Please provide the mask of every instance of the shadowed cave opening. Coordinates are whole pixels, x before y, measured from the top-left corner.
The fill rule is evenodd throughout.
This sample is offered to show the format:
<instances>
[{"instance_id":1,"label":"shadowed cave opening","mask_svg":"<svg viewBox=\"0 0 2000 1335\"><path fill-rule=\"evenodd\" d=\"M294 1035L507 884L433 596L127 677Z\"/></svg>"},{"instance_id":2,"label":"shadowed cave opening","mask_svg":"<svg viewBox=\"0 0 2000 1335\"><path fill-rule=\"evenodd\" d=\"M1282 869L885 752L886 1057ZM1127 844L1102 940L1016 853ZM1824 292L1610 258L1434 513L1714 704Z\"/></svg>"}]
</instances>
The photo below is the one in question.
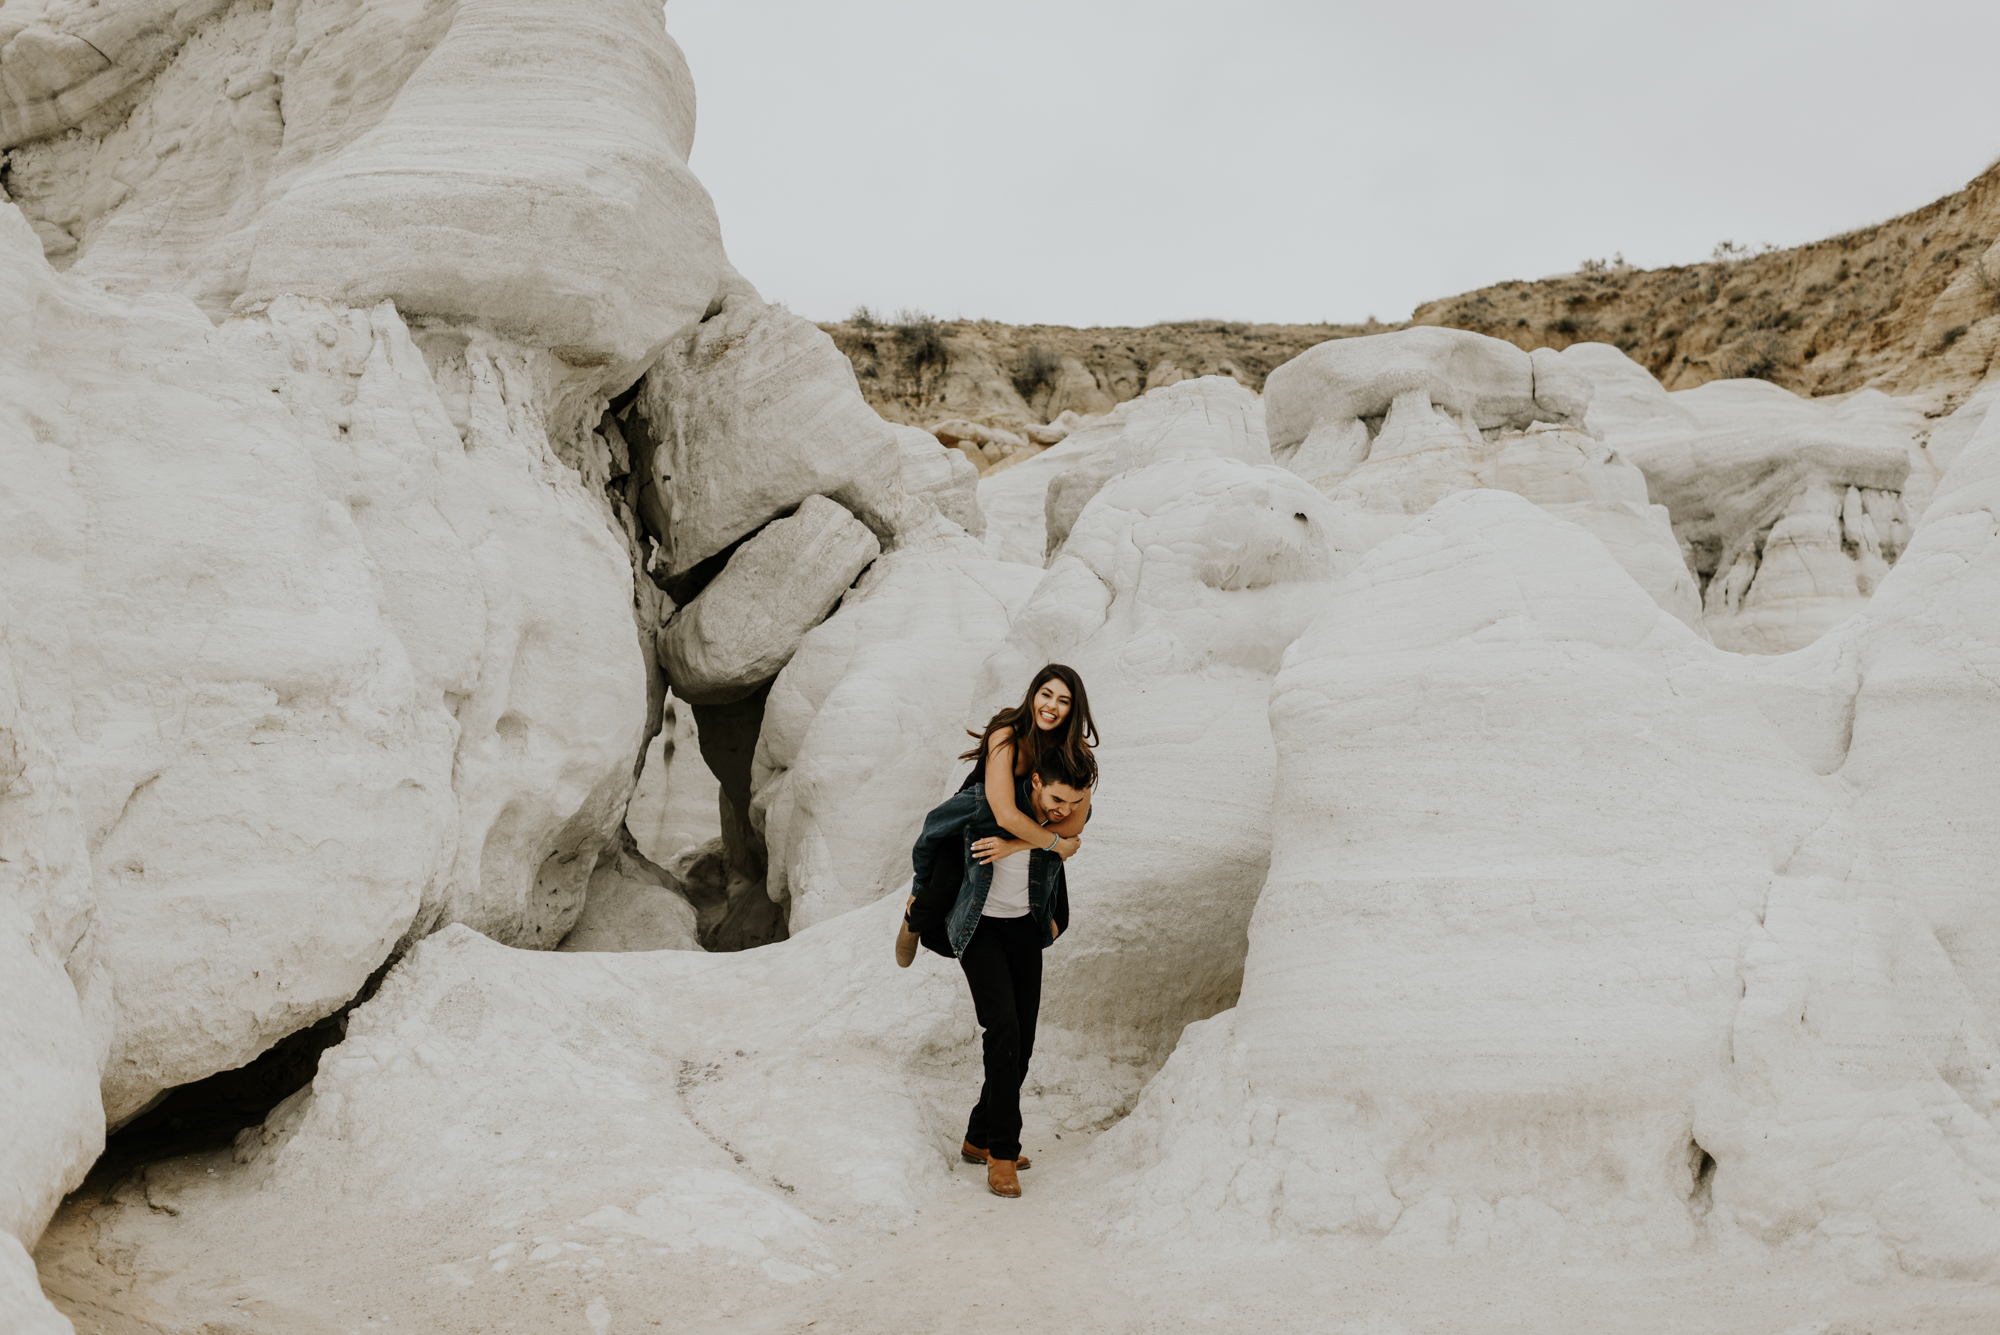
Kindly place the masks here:
<instances>
[{"instance_id":1,"label":"shadowed cave opening","mask_svg":"<svg viewBox=\"0 0 2000 1335\"><path fill-rule=\"evenodd\" d=\"M278 1103L312 1082L322 1054L345 1039L349 1014L372 997L400 955L394 955L372 973L355 997L332 1014L282 1038L246 1064L174 1088L107 1134L105 1149L71 1199L106 1195L129 1175L159 1161L228 1148L242 1131L261 1126Z\"/></svg>"},{"instance_id":2,"label":"shadowed cave opening","mask_svg":"<svg viewBox=\"0 0 2000 1335\"><path fill-rule=\"evenodd\" d=\"M705 856L678 878L649 863L697 910L700 946L708 951L739 951L787 939L786 909L765 894L767 859L763 841L750 819L751 767L771 683L767 680L739 700L725 704L681 703L695 718L701 759L720 786L718 800L722 845L718 856ZM635 580L648 582L670 602L658 625L648 625L638 606L641 636L650 643L664 629L671 611L689 604L724 571L733 556L768 526L791 516L797 507L783 509L678 575L670 575L656 557L666 549L670 519L660 497L656 465L660 444L654 425L639 405L644 380L639 380L611 399L597 429L615 463L605 489L631 540ZM659 654L648 647L649 691L654 700L640 758L662 725L661 703L672 684ZM631 853L632 837L629 828L622 835ZM627 467L618 472L616 461L622 457ZM614 438L624 449L610 449Z\"/></svg>"},{"instance_id":3,"label":"shadowed cave opening","mask_svg":"<svg viewBox=\"0 0 2000 1335\"><path fill-rule=\"evenodd\" d=\"M1697 1222L1706 1218L1713 1206L1713 1184L1718 1162L1698 1142L1690 1140L1688 1148L1688 1162L1692 1177L1691 1189L1688 1199L1689 1210Z\"/></svg>"}]
</instances>

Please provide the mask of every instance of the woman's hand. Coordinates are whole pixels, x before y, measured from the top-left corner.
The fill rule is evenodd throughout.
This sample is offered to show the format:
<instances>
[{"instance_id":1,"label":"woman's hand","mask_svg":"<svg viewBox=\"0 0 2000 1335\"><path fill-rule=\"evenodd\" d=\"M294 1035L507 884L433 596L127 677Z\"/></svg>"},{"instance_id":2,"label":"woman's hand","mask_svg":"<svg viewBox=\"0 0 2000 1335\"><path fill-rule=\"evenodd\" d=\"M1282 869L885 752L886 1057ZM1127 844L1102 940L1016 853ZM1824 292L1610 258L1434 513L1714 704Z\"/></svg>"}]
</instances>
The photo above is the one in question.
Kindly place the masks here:
<instances>
[{"instance_id":1,"label":"woman's hand","mask_svg":"<svg viewBox=\"0 0 2000 1335\"><path fill-rule=\"evenodd\" d=\"M1051 851L1066 861L1080 849L1080 838L1072 836L1056 837L1053 848L1047 843L1032 843L1012 838L988 837L974 841L971 847L976 862L987 865L1024 850Z\"/></svg>"},{"instance_id":2,"label":"woman's hand","mask_svg":"<svg viewBox=\"0 0 2000 1335\"><path fill-rule=\"evenodd\" d=\"M1029 847L1025 842L1016 839L996 837L989 837L974 841L971 847L976 861L982 864L990 864Z\"/></svg>"}]
</instances>

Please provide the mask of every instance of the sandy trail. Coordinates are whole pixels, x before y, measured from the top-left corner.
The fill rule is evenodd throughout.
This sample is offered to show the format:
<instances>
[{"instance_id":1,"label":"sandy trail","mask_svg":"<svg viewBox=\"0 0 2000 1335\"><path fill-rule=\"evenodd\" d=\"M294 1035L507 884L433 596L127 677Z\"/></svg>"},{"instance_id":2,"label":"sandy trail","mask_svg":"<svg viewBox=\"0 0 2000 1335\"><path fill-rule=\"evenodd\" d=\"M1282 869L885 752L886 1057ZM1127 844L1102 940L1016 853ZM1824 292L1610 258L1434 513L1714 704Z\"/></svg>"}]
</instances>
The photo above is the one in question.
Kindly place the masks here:
<instances>
[{"instance_id":1,"label":"sandy trail","mask_svg":"<svg viewBox=\"0 0 2000 1335\"><path fill-rule=\"evenodd\" d=\"M557 1210L498 1225L486 1211L430 1219L435 1233L342 1231L332 1247L278 1197L247 1189L227 1148L103 1166L59 1212L36 1256L51 1297L85 1335L691 1335L736 1331L768 1335L939 1335L1087 1331L1124 1335L1236 1335L1237 1331L1326 1332L1341 1335L1985 1335L2000 1330L2000 1287L1895 1277L1869 1285L1823 1262L1699 1249L1684 1254L1603 1259L1530 1255L1418 1255L1352 1239L1237 1235L1220 1247L1106 1246L1096 1242L1107 1165L1089 1163L1098 1133L1076 1128L1080 1103L1118 1102L1102 1083L1072 1087L1078 1070L1051 1055L1024 1098L1024 1143L1035 1160L1017 1201L988 1193L982 1168L958 1162L956 1140L978 1085L972 1064L927 1076L922 1148L947 1160L949 1183L925 1197L911 1227L829 1226L823 1266L801 1282L774 1282L752 1265L668 1257L658 1247L613 1248ZM182 1211L211 1190L252 1221L212 1232L215 1210ZM548 1157L575 1152L575 1127L545 1127ZM526 1253L544 1240L567 1248L574 1239L577 1259L540 1263ZM828 1104L821 1115L855 1117L866 1104Z\"/></svg>"},{"instance_id":2,"label":"sandy trail","mask_svg":"<svg viewBox=\"0 0 2000 1335\"><path fill-rule=\"evenodd\" d=\"M1023 1136L1035 1165L1022 1175L1023 1197L1005 1201L986 1190L984 1169L957 1161L951 1188L922 1208L917 1226L889 1236L855 1233L835 1244L838 1273L787 1289L747 1280L739 1297L692 1305L671 1285L662 1287L650 1312L621 1299L614 1314L590 1320L588 1287L567 1298L552 1286L503 1298L496 1294L444 1293L397 1269L393 1255L298 1254L288 1273L271 1273L267 1258L236 1258L261 1274L234 1274L219 1256L216 1274L159 1286L128 1272L129 1260L96 1254L89 1215L93 1202L112 1195L116 1184L97 1178L72 1198L44 1240L39 1256L50 1297L84 1335L331 1335L335 1332L467 1335L492 1330L606 1332L836 1332L940 1334L1088 1329L1121 1335L1149 1328L1115 1279L1115 1261L1096 1250L1078 1217L1080 1198L1070 1183L1095 1134L1089 1131L1055 1132L1039 1108L1030 1112ZM156 1178L232 1171L226 1151L171 1158L138 1171ZM355 1284L356 1275L378 1275L378 1285Z\"/></svg>"},{"instance_id":3,"label":"sandy trail","mask_svg":"<svg viewBox=\"0 0 2000 1335\"><path fill-rule=\"evenodd\" d=\"M39 1255L52 1297L83 1335L462 1335L504 1331L615 1335L619 1332L741 1332L750 1335L975 1335L1085 1331L1124 1335L1229 1335L1253 1330L1351 1335L1989 1335L2000 1328L2000 1292L1989 1286L1899 1277L1861 1284L1815 1263L1706 1254L1596 1261L1522 1256L1460 1257L1397 1254L1385 1248L1275 1241L1212 1255L1103 1249L1092 1241L1080 1168L1094 1136L1053 1132L1031 1113L1025 1140L1034 1159L1020 1200L1002 1201L985 1190L983 1169L961 1164L950 1189L925 1206L916 1227L888 1238L852 1236L836 1251L839 1273L788 1289L753 1283L721 1302L699 1302L670 1283L656 1292L650 1311L628 1302L592 1321L588 1286L567 1297L554 1287L476 1299L412 1286L389 1256L302 1256L290 1274L241 1275L222 1270L178 1288L176 1311L162 1311L111 1256L92 1257L86 1211L65 1209ZM154 1165L155 1172L204 1172L222 1157L194 1155ZM356 1274L378 1276L374 1299L357 1298Z\"/></svg>"},{"instance_id":4,"label":"sandy trail","mask_svg":"<svg viewBox=\"0 0 2000 1335\"><path fill-rule=\"evenodd\" d=\"M782 1303L748 1307L722 1328L773 1335L806 1330L821 1333L908 1332L912 1335L985 1335L990 1332L1087 1330L1120 1334L1146 1329L1140 1313L1116 1282L1115 1261L1095 1248L1075 1215L1075 1192L1065 1189L1070 1173L1090 1146L1088 1133L1038 1134L1031 1121L1024 1138L1035 1165L1022 1175L1023 1196L1005 1201L986 1190L984 1169L962 1164L952 1190L923 1209L918 1227L846 1260L841 1275L788 1296Z\"/></svg>"}]
</instances>

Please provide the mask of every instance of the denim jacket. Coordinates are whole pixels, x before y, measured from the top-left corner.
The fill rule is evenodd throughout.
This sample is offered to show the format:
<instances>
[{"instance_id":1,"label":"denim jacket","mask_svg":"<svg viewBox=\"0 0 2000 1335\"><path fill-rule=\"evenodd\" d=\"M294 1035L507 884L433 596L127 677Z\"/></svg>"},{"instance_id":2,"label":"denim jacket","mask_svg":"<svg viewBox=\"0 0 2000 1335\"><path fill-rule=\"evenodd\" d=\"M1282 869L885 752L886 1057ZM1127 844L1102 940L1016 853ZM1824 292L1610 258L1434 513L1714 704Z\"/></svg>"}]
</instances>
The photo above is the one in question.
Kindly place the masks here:
<instances>
[{"instance_id":1,"label":"denim jacket","mask_svg":"<svg viewBox=\"0 0 2000 1335\"><path fill-rule=\"evenodd\" d=\"M946 931L954 954L962 955L976 931L991 884L992 867L973 858L971 844L984 837L1013 838L996 822L981 783L969 784L928 814L912 852L915 886L927 885L936 858L954 855L962 860L964 871L958 897L946 920ZM1069 909L1063 858L1045 849L1030 849L1029 856L1030 914L1040 927L1044 950L1068 927ZM1024 812L1032 811L1029 779L1017 779L1017 808Z\"/></svg>"}]
</instances>

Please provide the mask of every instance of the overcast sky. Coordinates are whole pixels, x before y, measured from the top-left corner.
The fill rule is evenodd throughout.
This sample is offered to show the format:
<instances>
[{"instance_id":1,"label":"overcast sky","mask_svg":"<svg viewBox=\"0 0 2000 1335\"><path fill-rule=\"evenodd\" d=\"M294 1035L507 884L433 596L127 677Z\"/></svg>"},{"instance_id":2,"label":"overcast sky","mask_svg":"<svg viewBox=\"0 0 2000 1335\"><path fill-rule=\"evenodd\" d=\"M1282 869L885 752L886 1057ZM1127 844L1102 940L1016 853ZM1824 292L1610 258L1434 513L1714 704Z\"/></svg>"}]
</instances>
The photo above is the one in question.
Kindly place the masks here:
<instances>
[{"instance_id":1,"label":"overcast sky","mask_svg":"<svg viewBox=\"0 0 2000 1335\"><path fill-rule=\"evenodd\" d=\"M732 260L768 297L814 319L841 318L858 304L1019 323L1130 324L1205 317L1288 322L1404 319L1417 303L1506 279L1542 277L1615 252L1644 267L1705 259L1717 240L1792 245L1890 217L1956 189L2000 155L2000 2L1518 3L1112 0L757 0L669 0L666 23L689 57L701 101L692 165L715 198Z\"/></svg>"}]
</instances>

